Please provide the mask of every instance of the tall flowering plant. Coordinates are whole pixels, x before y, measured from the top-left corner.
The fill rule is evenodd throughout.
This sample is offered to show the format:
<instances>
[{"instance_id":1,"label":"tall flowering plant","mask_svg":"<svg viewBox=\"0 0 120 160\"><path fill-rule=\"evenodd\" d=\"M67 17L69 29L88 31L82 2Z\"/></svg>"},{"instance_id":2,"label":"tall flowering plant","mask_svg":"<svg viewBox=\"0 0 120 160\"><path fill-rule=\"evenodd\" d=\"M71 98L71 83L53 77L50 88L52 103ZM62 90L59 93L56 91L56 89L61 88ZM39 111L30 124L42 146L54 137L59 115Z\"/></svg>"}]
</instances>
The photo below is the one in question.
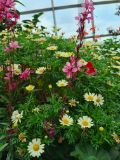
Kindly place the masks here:
<instances>
[{"instance_id":1,"label":"tall flowering plant","mask_svg":"<svg viewBox=\"0 0 120 160\"><path fill-rule=\"evenodd\" d=\"M77 17L74 18L77 20L78 20L78 26L79 26L77 30L78 36L77 36L79 43L78 41L77 48L77 55L79 58L79 50L83 43L83 41L85 34L85 24L86 22L90 23L93 19L93 14L94 8L92 0L85 0L85 3L81 4L81 8L83 9L83 13L82 11Z\"/></svg>"},{"instance_id":2,"label":"tall flowering plant","mask_svg":"<svg viewBox=\"0 0 120 160\"><path fill-rule=\"evenodd\" d=\"M73 56L72 56L70 60L72 62L66 62L66 64L63 69L63 71L66 75L66 76L68 79L71 78L75 79L76 76L79 71L81 71L85 72L89 75L95 75L96 73L96 71L93 66L92 62L83 62L83 61L79 59L79 49L82 47L83 41L85 34L85 24L86 22L90 23L93 19L93 14L94 8L92 0L85 0L85 3L81 4L81 8L83 8L83 12L80 13L80 15L76 17L76 20L78 20L78 23L79 27L77 31L78 32L78 36L77 36L79 43L78 41L77 48L77 58Z\"/></svg>"},{"instance_id":3,"label":"tall flowering plant","mask_svg":"<svg viewBox=\"0 0 120 160\"><path fill-rule=\"evenodd\" d=\"M7 27L9 29L14 26L16 25L17 21L19 18L19 14L17 10L15 8L15 1L13 0L0 0L0 23L4 23Z\"/></svg>"}]
</instances>

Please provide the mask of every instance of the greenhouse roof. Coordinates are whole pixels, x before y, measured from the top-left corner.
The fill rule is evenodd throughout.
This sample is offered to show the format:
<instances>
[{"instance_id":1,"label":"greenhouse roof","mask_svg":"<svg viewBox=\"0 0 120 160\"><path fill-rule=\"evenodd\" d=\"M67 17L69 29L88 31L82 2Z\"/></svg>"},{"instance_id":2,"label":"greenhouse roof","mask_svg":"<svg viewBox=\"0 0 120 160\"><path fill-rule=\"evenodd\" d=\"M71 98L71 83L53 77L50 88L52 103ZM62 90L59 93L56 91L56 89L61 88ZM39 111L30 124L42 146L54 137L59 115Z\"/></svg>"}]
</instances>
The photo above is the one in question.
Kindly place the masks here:
<instances>
[{"instance_id":1,"label":"greenhouse roof","mask_svg":"<svg viewBox=\"0 0 120 160\"><path fill-rule=\"evenodd\" d=\"M55 24L56 22L57 27L63 28L62 29L62 31L65 32L66 36L71 36L71 35L76 33L77 25L75 21L75 16L78 15L79 11L78 7L80 6L78 5L84 2L84 0L47 0L43 1L39 0L34 0L34 4L33 2L32 4L33 0L21 0L21 1L25 6L18 5L18 8L22 15L21 14L21 19L31 19L32 15L39 12L43 11L44 13L40 20L41 20L41 24L44 25L49 28L50 31L51 29ZM93 1L95 5L94 18L96 29L96 34L107 34L107 29L108 27L119 28L120 26L120 17L115 15L116 9L120 2L120 0L93 0ZM92 34L91 32L90 37ZM51 3L52 1L53 3L53 4ZM107 9L106 7L107 5Z\"/></svg>"}]
</instances>

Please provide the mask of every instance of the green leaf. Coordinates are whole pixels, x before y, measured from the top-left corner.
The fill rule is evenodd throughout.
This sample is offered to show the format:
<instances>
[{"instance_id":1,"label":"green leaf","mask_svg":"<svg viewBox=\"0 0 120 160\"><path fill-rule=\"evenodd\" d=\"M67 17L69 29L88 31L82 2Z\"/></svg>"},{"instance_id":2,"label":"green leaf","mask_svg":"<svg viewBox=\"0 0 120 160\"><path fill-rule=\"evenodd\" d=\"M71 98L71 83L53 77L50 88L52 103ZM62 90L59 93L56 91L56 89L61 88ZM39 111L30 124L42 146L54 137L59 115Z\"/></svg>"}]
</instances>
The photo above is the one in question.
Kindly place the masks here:
<instances>
[{"instance_id":1,"label":"green leaf","mask_svg":"<svg viewBox=\"0 0 120 160\"><path fill-rule=\"evenodd\" d=\"M26 6L24 4L17 0L14 1L22 5L22 6Z\"/></svg>"},{"instance_id":2,"label":"green leaf","mask_svg":"<svg viewBox=\"0 0 120 160\"><path fill-rule=\"evenodd\" d=\"M1 136L0 139L1 140L7 137L5 136Z\"/></svg>"},{"instance_id":3,"label":"green leaf","mask_svg":"<svg viewBox=\"0 0 120 160\"><path fill-rule=\"evenodd\" d=\"M2 152L8 145L8 143L5 144L1 146L0 147L0 152Z\"/></svg>"}]
</instances>

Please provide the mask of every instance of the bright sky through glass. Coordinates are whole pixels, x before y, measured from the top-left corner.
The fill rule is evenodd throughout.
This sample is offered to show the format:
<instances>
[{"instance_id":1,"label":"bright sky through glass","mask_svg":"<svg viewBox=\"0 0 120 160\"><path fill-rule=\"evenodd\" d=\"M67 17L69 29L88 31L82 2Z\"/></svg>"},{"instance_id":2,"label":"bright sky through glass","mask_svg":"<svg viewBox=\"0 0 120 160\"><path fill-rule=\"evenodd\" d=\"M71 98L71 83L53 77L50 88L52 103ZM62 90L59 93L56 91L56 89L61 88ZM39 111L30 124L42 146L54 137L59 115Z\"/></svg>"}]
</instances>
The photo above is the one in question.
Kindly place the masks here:
<instances>
[{"instance_id":1,"label":"bright sky through glass","mask_svg":"<svg viewBox=\"0 0 120 160\"><path fill-rule=\"evenodd\" d=\"M120 27L120 17L115 15L116 9L117 5L118 6L117 2L116 4L105 5L101 5L95 6L95 9L94 14L96 30L97 34L106 34L107 32L106 28L111 27L116 28ZM72 9L60 10L56 11L56 14L57 26L60 27L67 37L72 35L77 33L76 32L77 27L77 23L75 20L75 16L79 15L78 14L78 8L76 8ZM18 9L19 11L23 11L37 9L51 7L51 0L20 0L25 6L18 5ZM53 21L52 12L45 12L41 18L41 24L47 27L49 31L50 31L53 26ZM61 6L66 5L75 4L85 1L83 0L54 0L55 7L56 6ZM32 15L32 14L28 15L23 15L21 16L21 20L24 19L31 19ZM89 28L90 27L85 27L88 29L85 31L89 32L89 35L91 35ZM103 0L94 0L96 2L101 1ZM111 0L107 0L109 1Z\"/></svg>"}]
</instances>

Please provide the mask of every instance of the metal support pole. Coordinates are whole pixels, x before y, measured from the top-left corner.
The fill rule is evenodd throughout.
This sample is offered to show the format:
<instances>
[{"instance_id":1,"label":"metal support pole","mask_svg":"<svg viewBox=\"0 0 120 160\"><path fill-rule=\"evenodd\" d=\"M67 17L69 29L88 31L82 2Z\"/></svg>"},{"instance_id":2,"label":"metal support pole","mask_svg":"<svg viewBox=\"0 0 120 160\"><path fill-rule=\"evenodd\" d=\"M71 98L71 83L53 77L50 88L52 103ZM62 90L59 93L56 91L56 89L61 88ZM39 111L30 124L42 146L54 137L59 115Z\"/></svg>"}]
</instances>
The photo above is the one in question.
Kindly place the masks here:
<instances>
[{"instance_id":1,"label":"metal support pole","mask_svg":"<svg viewBox=\"0 0 120 160\"><path fill-rule=\"evenodd\" d=\"M54 28L58 27L57 26L56 18L54 6L54 0L51 0L51 3L53 16ZM54 33L57 34L57 33L58 32Z\"/></svg>"}]
</instances>

